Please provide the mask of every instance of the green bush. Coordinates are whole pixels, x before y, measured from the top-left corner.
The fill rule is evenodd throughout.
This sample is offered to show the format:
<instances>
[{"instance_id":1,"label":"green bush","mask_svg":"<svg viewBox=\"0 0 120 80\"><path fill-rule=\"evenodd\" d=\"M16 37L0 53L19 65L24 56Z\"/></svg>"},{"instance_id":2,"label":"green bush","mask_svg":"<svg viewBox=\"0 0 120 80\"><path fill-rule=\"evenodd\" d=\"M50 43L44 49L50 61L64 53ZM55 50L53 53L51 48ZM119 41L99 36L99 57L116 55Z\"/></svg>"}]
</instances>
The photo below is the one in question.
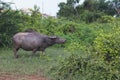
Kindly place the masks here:
<instances>
[{"instance_id":1,"label":"green bush","mask_svg":"<svg viewBox=\"0 0 120 80\"><path fill-rule=\"evenodd\" d=\"M61 64L57 66L57 70L55 71L57 71L54 75L56 76L55 80L119 80L120 78L120 67L119 65L120 61L118 60L111 63L107 63L103 61L100 57L95 57L98 55L91 55L87 57L84 58L79 56L80 55L73 54L69 57L64 59L61 63ZM54 68L56 69L55 66Z\"/></svg>"},{"instance_id":2,"label":"green bush","mask_svg":"<svg viewBox=\"0 0 120 80\"><path fill-rule=\"evenodd\" d=\"M119 33L120 28L118 27L119 28L115 28L117 27L113 28L113 31L108 33L102 33L96 38L94 42L95 43L94 47L95 45L95 49L98 54L103 55L104 55L104 56L106 60L110 60L119 59L120 57L120 52L119 54L120 50L119 48L120 46L120 31Z\"/></svg>"},{"instance_id":3,"label":"green bush","mask_svg":"<svg viewBox=\"0 0 120 80\"><path fill-rule=\"evenodd\" d=\"M100 22L103 23L110 23L115 21L115 18L111 16L106 15L104 16L103 16L97 20Z\"/></svg>"},{"instance_id":4,"label":"green bush","mask_svg":"<svg viewBox=\"0 0 120 80\"><path fill-rule=\"evenodd\" d=\"M19 28L17 25L18 21L21 21L18 19L20 16L18 11L10 11L6 13L5 11L4 15L1 16L0 21L0 39L1 43L0 41L0 47L4 47L2 46L7 47L8 47L12 44L11 41L13 35L17 32L18 32Z\"/></svg>"}]
</instances>

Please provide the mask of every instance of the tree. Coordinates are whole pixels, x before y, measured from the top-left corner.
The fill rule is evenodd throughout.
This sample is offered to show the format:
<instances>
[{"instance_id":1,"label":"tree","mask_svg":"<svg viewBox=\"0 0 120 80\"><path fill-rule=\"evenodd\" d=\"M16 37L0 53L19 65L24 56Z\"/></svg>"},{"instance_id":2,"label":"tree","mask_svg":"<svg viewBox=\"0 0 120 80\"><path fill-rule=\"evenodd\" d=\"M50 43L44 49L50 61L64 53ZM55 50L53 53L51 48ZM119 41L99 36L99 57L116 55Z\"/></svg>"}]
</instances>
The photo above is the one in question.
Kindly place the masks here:
<instances>
[{"instance_id":1,"label":"tree","mask_svg":"<svg viewBox=\"0 0 120 80\"><path fill-rule=\"evenodd\" d=\"M117 16L120 16L120 0L112 0L111 3L112 8L114 9Z\"/></svg>"},{"instance_id":2,"label":"tree","mask_svg":"<svg viewBox=\"0 0 120 80\"><path fill-rule=\"evenodd\" d=\"M78 1L76 0L67 0L67 3L65 3L63 2L58 5L60 9L58 13L57 12L58 17L64 17L70 20L81 20L87 22L87 23L96 21L99 17L100 18L102 17L100 16L109 15L113 16L115 13L115 11L112 7L111 9L111 5L108 5L113 1L107 0L85 0L83 4L79 4L79 0ZM77 6L75 5L78 4Z\"/></svg>"},{"instance_id":3,"label":"tree","mask_svg":"<svg viewBox=\"0 0 120 80\"><path fill-rule=\"evenodd\" d=\"M67 3L61 2L58 6L60 9L58 13L57 14L58 17L64 17L69 18L67 19L73 18L74 15L75 17L76 13L75 7L77 3L79 3L80 0L67 0Z\"/></svg>"},{"instance_id":4,"label":"tree","mask_svg":"<svg viewBox=\"0 0 120 80\"><path fill-rule=\"evenodd\" d=\"M6 10L11 9L10 5L14 3L10 2L4 2L0 0L0 13L2 10Z\"/></svg>"}]
</instances>

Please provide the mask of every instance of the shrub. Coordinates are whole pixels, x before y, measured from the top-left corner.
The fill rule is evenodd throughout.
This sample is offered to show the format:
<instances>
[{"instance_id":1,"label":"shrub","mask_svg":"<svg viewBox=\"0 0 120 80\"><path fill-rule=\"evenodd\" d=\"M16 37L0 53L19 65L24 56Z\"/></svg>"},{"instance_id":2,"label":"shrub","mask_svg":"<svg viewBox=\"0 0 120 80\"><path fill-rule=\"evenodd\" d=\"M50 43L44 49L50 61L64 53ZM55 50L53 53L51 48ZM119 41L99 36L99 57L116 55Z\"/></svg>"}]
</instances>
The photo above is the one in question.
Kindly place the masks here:
<instances>
[{"instance_id":1,"label":"shrub","mask_svg":"<svg viewBox=\"0 0 120 80\"><path fill-rule=\"evenodd\" d=\"M95 39L94 43L95 45L94 46L97 53L104 56L105 60L109 61L110 60L115 60L120 58L120 52L119 54L120 50L119 48L120 46L120 34L119 36L120 32L119 33L120 28L119 27L115 27L114 29L113 27L113 31L108 33L104 33L104 32L99 34L97 38Z\"/></svg>"},{"instance_id":2,"label":"shrub","mask_svg":"<svg viewBox=\"0 0 120 80\"><path fill-rule=\"evenodd\" d=\"M104 23L110 23L115 21L115 18L111 16L105 15L106 16L101 16L103 17L99 18L99 22Z\"/></svg>"},{"instance_id":3,"label":"shrub","mask_svg":"<svg viewBox=\"0 0 120 80\"><path fill-rule=\"evenodd\" d=\"M100 57L97 57L97 55L91 55L87 57L84 58L79 56L80 55L73 54L69 57L64 59L61 63L61 64L57 66L57 70L56 70L57 72L55 74L56 77L55 80L119 80L120 78L120 67L119 65L120 61L118 60L111 63L107 63L103 61ZM55 67L54 68L55 70Z\"/></svg>"},{"instance_id":4,"label":"shrub","mask_svg":"<svg viewBox=\"0 0 120 80\"><path fill-rule=\"evenodd\" d=\"M17 26L17 22L21 20L16 19L20 17L19 12L17 11L10 11L6 13L5 11L5 14L1 16L0 21L0 38L1 44L0 42L0 47L4 47L2 46L7 47L11 45L11 38L13 35L14 34L19 30L19 27Z\"/></svg>"}]
</instances>

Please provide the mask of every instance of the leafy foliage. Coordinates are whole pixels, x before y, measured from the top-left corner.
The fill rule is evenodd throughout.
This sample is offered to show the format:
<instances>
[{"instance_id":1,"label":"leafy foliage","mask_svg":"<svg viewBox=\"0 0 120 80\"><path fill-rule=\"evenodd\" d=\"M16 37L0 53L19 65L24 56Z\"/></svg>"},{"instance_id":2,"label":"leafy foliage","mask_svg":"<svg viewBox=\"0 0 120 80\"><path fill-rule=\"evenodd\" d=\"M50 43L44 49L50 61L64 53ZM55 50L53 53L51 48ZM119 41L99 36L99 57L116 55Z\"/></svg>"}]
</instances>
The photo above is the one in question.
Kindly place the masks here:
<instances>
[{"instance_id":1,"label":"leafy foliage","mask_svg":"<svg viewBox=\"0 0 120 80\"><path fill-rule=\"evenodd\" d=\"M17 23L21 20L17 18L20 18L20 16L18 12L19 11L10 11L5 14L1 16L0 21L0 37L1 41L0 39L1 43L0 41L0 46L2 46L6 47L11 45L11 38L13 35L14 34L20 29L18 29L19 27L18 28Z\"/></svg>"},{"instance_id":2,"label":"leafy foliage","mask_svg":"<svg viewBox=\"0 0 120 80\"><path fill-rule=\"evenodd\" d=\"M90 56L86 58L81 57L77 55L71 55L71 56L63 60L59 66L60 66L57 70L57 75L56 80L105 80L103 79L109 80L113 80L118 79L120 78L119 71L119 67L120 67L119 65L120 61L118 60L111 63L107 63L105 62L99 57L96 58L96 56Z\"/></svg>"},{"instance_id":3,"label":"leafy foliage","mask_svg":"<svg viewBox=\"0 0 120 80\"><path fill-rule=\"evenodd\" d=\"M119 34L120 34L119 30L120 28L115 26L116 27L113 27L112 31L108 33L104 33L104 32L99 34L99 36L95 39L94 44L95 42L95 49L98 54L103 55L103 57L106 57L104 59L108 61L115 60L120 58L120 52L119 54L120 50L119 51L120 44L119 46L120 42L119 40L120 38Z\"/></svg>"}]
</instances>

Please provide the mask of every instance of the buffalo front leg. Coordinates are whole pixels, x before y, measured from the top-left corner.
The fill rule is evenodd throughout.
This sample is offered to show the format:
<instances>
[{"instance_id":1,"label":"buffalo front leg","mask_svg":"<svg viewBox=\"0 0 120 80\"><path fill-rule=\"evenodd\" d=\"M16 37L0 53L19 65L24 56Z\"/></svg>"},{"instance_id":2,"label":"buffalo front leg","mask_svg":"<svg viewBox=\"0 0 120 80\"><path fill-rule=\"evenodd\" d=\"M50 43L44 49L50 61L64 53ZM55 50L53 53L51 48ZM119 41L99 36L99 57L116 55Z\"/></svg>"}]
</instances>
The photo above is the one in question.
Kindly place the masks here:
<instances>
[{"instance_id":1,"label":"buffalo front leg","mask_svg":"<svg viewBox=\"0 0 120 80\"><path fill-rule=\"evenodd\" d=\"M43 50L41 50L40 53L40 57L45 55L45 51Z\"/></svg>"},{"instance_id":2,"label":"buffalo front leg","mask_svg":"<svg viewBox=\"0 0 120 80\"><path fill-rule=\"evenodd\" d=\"M45 50L42 50L42 55L45 55Z\"/></svg>"}]
</instances>

